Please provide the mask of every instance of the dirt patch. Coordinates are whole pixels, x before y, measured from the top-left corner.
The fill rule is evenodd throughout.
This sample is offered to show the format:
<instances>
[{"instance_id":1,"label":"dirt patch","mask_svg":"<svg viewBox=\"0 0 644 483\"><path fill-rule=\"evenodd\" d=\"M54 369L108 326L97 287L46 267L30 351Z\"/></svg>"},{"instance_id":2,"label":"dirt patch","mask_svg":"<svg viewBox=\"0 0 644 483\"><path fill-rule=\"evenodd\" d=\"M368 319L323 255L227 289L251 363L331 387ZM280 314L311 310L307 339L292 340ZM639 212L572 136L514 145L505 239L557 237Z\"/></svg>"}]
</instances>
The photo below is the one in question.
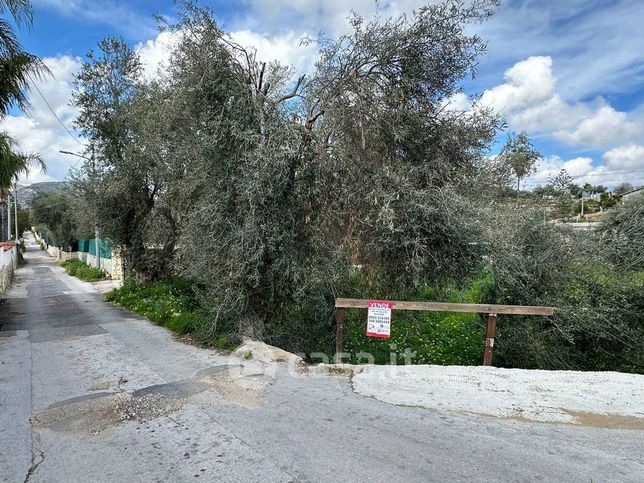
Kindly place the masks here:
<instances>
[{"instance_id":1,"label":"dirt patch","mask_svg":"<svg viewBox=\"0 0 644 483\"><path fill-rule=\"evenodd\" d=\"M523 423L540 424L562 424L574 426L591 427L596 428L644 431L644 418L614 414L605 414L559 409L564 413L568 414L573 419L569 422L557 422L541 421L520 416L498 417L480 413L474 413L481 416L488 417L493 417L497 419L507 419Z\"/></svg>"},{"instance_id":2,"label":"dirt patch","mask_svg":"<svg viewBox=\"0 0 644 483\"><path fill-rule=\"evenodd\" d=\"M218 405L224 405L235 404L252 409L256 409L260 403L265 389L274 382L274 379L262 373L249 371L241 366L224 372L217 372L206 376L200 380L213 388L222 396L214 402Z\"/></svg>"},{"instance_id":3,"label":"dirt patch","mask_svg":"<svg viewBox=\"0 0 644 483\"><path fill-rule=\"evenodd\" d=\"M173 399L157 394L149 394L144 396L127 398L119 401L115 406L115 411L120 421L134 420L142 422L151 420L168 414L178 410L182 407L182 401L178 399Z\"/></svg>"},{"instance_id":4,"label":"dirt patch","mask_svg":"<svg viewBox=\"0 0 644 483\"><path fill-rule=\"evenodd\" d=\"M121 423L132 420L141 421L148 421L155 418L166 415L181 408L183 402L156 395L147 395L136 397L129 393L122 392L103 397L89 399L52 408L41 412L33 416L31 420L34 427L45 427L57 432L78 434L95 437L104 434Z\"/></svg>"},{"instance_id":5,"label":"dirt patch","mask_svg":"<svg viewBox=\"0 0 644 483\"><path fill-rule=\"evenodd\" d=\"M108 434L111 429L129 421L146 422L180 410L194 395L208 393L214 404L221 405L234 404L253 409L258 407L266 387L273 383L274 379L261 373L249 371L240 366L219 366L199 372L195 377L187 380L150 386L130 392L90 394L57 403L33 416L31 420L34 427L43 427L58 432L79 434L90 437L96 437ZM100 390L98 383L94 389Z\"/></svg>"},{"instance_id":6,"label":"dirt patch","mask_svg":"<svg viewBox=\"0 0 644 483\"><path fill-rule=\"evenodd\" d=\"M561 409L565 412L574 417L578 425L600 428L635 430L644 431L644 418L623 415L594 413Z\"/></svg>"},{"instance_id":7,"label":"dirt patch","mask_svg":"<svg viewBox=\"0 0 644 483\"><path fill-rule=\"evenodd\" d=\"M124 400L132 396L126 393L119 393L112 395L75 402L55 407L39 412L31 418L32 425L36 428L47 428L57 432L80 434L86 436L97 436L112 428L120 422L120 418L116 410L117 405L122 404Z\"/></svg>"}]
</instances>

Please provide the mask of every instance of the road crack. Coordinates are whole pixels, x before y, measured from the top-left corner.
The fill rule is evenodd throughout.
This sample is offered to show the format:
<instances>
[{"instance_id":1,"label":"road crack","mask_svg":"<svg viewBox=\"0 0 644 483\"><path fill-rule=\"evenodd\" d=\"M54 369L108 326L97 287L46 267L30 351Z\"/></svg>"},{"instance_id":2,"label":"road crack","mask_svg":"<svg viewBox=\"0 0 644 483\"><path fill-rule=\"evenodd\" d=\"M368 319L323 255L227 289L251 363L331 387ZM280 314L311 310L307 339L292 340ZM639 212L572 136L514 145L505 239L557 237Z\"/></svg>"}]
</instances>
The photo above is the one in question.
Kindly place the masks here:
<instances>
[{"instance_id":1,"label":"road crack","mask_svg":"<svg viewBox=\"0 0 644 483\"><path fill-rule=\"evenodd\" d=\"M39 466L43 463L45 459L45 455L42 446L40 436L38 432L32 429L32 449L31 464L25 477L24 483L28 483L36 471Z\"/></svg>"}]
</instances>

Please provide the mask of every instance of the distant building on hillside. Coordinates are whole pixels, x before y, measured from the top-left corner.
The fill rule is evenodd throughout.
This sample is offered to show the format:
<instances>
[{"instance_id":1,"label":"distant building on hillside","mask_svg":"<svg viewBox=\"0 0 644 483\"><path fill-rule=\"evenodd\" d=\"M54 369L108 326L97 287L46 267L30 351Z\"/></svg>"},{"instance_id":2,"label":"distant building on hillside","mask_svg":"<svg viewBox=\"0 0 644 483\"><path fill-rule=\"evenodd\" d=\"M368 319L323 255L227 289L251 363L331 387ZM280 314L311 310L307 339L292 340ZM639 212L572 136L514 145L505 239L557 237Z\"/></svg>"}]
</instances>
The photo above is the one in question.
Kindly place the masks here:
<instances>
[{"instance_id":1,"label":"distant building on hillside","mask_svg":"<svg viewBox=\"0 0 644 483\"><path fill-rule=\"evenodd\" d=\"M641 187L636 189L626 192L621 195L621 199L622 203L624 203L633 198L637 196L641 196L644 195L644 187Z\"/></svg>"}]
</instances>

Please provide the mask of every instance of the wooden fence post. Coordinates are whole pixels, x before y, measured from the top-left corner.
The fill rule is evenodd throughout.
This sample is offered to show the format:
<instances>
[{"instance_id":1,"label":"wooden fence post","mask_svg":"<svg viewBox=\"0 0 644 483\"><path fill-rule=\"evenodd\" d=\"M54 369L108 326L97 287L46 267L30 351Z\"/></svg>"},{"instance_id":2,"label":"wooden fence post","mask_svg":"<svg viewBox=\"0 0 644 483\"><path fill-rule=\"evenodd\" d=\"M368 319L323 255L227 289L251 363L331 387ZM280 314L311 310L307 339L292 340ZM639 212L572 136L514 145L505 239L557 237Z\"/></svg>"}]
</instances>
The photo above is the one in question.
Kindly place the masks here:
<instances>
[{"instance_id":1,"label":"wooden fence post","mask_svg":"<svg viewBox=\"0 0 644 483\"><path fill-rule=\"evenodd\" d=\"M334 357L334 361L337 365L342 362L342 357L344 337L344 318L345 308L336 308L336 349Z\"/></svg>"},{"instance_id":2,"label":"wooden fence post","mask_svg":"<svg viewBox=\"0 0 644 483\"><path fill-rule=\"evenodd\" d=\"M487 331L485 343L484 361L483 364L485 366L491 366L493 358L493 348L495 339L496 325L496 319L497 315L493 313L489 313L487 317Z\"/></svg>"}]
</instances>

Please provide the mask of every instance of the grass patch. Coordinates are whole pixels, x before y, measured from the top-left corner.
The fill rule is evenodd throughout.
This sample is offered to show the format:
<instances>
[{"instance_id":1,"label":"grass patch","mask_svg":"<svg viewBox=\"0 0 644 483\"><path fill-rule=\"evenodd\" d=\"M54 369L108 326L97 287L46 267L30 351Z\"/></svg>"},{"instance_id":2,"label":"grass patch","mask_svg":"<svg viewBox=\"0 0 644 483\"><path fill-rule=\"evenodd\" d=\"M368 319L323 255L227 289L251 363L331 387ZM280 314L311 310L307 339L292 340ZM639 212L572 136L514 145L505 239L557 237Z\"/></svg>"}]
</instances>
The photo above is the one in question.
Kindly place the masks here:
<instances>
[{"instance_id":1,"label":"grass patch","mask_svg":"<svg viewBox=\"0 0 644 483\"><path fill-rule=\"evenodd\" d=\"M353 309L346 312L345 325L345 351L352 355L343 362L357 364L371 362L378 364L405 364L405 349L412 352L411 364L464 365L479 365L483 359L485 330L485 322L480 314L472 313L440 312L423 312L394 310L392 316L391 339L378 339L365 336L367 311L363 309ZM489 272L485 271L461 287L449 285L438 288L432 287L421 287L412 294L403 295L402 299L424 301L439 301L453 303L485 303L484 298L492 278Z\"/></svg>"},{"instance_id":2,"label":"grass patch","mask_svg":"<svg viewBox=\"0 0 644 483\"><path fill-rule=\"evenodd\" d=\"M209 317L200 304L192 283L180 277L172 277L165 280L143 285L128 283L121 288L110 291L106 296L107 300L124 307L144 317L181 335L189 335L205 345L231 350L237 347L237 337L231 333L213 333Z\"/></svg>"},{"instance_id":3,"label":"grass patch","mask_svg":"<svg viewBox=\"0 0 644 483\"><path fill-rule=\"evenodd\" d=\"M93 282L103 280L108 278L107 274L101 270L94 267L89 266L80 260L76 259L71 259L62 263L61 265L69 275L74 276L84 281Z\"/></svg>"}]
</instances>

